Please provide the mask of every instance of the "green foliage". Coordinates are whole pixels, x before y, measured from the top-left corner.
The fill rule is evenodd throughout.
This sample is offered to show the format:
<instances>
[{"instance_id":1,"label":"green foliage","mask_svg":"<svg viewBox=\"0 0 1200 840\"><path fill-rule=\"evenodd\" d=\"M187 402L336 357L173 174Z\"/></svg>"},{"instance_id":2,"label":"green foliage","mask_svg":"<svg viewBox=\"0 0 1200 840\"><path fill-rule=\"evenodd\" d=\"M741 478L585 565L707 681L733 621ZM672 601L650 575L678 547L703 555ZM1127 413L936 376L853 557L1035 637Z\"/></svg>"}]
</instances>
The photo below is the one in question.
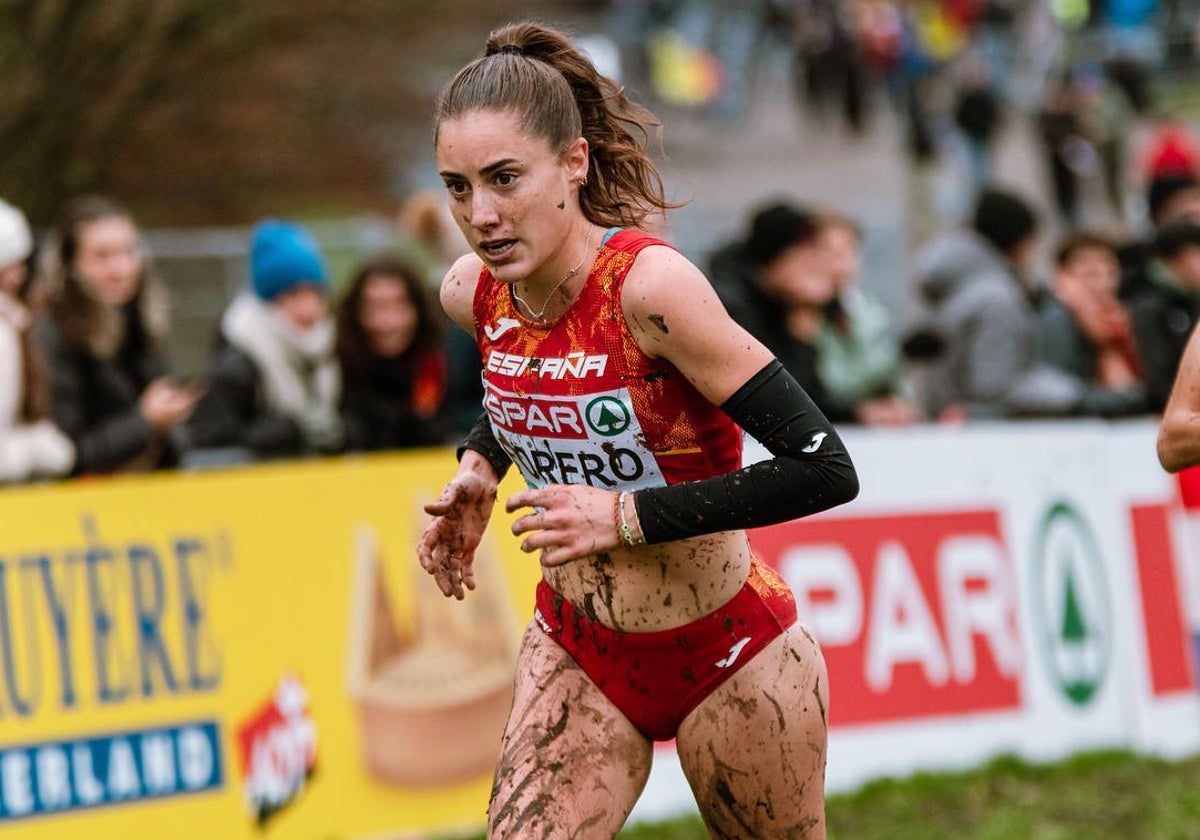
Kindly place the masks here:
<instances>
[{"instance_id":1,"label":"green foliage","mask_svg":"<svg viewBox=\"0 0 1200 840\"><path fill-rule=\"evenodd\" d=\"M1177 763L1117 752L1084 754L1053 765L1034 765L1012 758L1001 758L981 769L962 774L920 774L907 779L878 781L851 795L832 797L827 805L831 837L840 840L886 836L895 840L1018 840L1126 840L1137 837L1170 839L1196 836L1200 804L1193 792L1200 781L1200 759Z\"/></svg>"},{"instance_id":2,"label":"green foliage","mask_svg":"<svg viewBox=\"0 0 1200 840\"><path fill-rule=\"evenodd\" d=\"M853 793L830 797L826 806L830 840L1106 840L1186 840L1200 836L1200 757L1176 762L1113 751L1083 754L1052 765L1033 764L1011 757L1000 758L979 769L963 773L920 773L907 778L878 780ZM698 817L687 817L659 824L630 826L618 836L623 840L707 840L708 835Z\"/></svg>"}]
</instances>

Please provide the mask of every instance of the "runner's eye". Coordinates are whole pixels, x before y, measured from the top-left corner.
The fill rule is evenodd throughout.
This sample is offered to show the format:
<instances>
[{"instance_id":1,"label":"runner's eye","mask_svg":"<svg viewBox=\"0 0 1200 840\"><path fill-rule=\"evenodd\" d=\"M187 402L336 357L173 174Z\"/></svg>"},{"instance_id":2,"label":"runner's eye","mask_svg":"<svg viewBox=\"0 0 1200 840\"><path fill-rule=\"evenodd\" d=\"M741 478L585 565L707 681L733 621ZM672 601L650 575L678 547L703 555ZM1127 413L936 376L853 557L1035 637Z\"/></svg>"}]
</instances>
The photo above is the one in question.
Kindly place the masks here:
<instances>
[{"instance_id":1,"label":"runner's eye","mask_svg":"<svg viewBox=\"0 0 1200 840\"><path fill-rule=\"evenodd\" d=\"M448 180L444 182L447 190L452 197L459 198L463 197L469 193L469 186L465 181L453 180Z\"/></svg>"},{"instance_id":2,"label":"runner's eye","mask_svg":"<svg viewBox=\"0 0 1200 840\"><path fill-rule=\"evenodd\" d=\"M497 184L502 187L507 187L513 185L518 178L515 172L502 171L497 174L495 179Z\"/></svg>"}]
</instances>

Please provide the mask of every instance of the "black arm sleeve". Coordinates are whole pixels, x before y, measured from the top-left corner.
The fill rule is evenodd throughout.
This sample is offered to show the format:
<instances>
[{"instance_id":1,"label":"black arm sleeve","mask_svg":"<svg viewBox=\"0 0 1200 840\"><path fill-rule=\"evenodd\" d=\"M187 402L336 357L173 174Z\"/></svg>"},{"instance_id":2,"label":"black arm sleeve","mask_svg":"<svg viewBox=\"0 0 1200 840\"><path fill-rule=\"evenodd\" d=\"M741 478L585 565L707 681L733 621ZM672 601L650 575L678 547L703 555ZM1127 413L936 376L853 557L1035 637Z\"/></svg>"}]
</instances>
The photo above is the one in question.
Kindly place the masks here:
<instances>
[{"instance_id":1,"label":"black arm sleeve","mask_svg":"<svg viewBox=\"0 0 1200 840\"><path fill-rule=\"evenodd\" d=\"M852 500L858 494L858 477L846 449L828 420L778 360L773 360L721 405L721 409L774 455L773 459L748 466L735 472L706 479L637 491L633 499L646 542L653 544L728 530L775 524L815 513Z\"/></svg>"},{"instance_id":2,"label":"black arm sleeve","mask_svg":"<svg viewBox=\"0 0 1200 840\"><path fill-rule=\"evenodd\" d=\"M461 461L465 451L469 450L474 451L481 455L488 461L495 471L499 479L503 479L512 462L508 455L495 438L488 416L484 412L479 418L456 451L457 458Z\"/></svg>"}]
</instances>

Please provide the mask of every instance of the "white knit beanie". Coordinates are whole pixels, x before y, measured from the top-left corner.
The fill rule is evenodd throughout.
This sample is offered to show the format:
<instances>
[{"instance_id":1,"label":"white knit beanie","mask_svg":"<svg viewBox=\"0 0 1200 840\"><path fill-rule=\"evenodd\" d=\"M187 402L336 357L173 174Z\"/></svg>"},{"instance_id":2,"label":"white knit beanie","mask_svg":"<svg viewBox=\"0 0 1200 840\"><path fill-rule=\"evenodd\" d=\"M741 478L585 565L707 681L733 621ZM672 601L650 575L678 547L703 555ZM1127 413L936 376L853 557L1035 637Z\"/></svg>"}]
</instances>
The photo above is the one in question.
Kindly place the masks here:
<instances>
[{"instance_id":1,"label":"white knit beanie","mask_svg":"<svg viewBox=\"0 0 1200 840\"><path fill-rule=\"evenodd\" d=\"M29 257L33 249L33 240L31 230L23 213L0 198L0 269L24 261Z\"/></svg>"}]
</instances>

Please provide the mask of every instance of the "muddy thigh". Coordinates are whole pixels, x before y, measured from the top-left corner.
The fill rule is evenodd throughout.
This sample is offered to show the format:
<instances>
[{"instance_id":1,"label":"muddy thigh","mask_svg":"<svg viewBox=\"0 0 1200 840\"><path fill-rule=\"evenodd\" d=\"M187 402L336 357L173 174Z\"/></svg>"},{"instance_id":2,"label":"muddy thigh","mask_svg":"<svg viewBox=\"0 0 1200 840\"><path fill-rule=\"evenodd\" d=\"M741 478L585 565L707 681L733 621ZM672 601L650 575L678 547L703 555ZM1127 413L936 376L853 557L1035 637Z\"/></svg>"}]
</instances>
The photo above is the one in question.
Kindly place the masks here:
<instances>
[{"instance_id":1,"label":"muddy thigh","mask_svg":"<svg viewBox=\"0 0 1200 840\"><path fill-rule=\"evenodd\" d=\"M623 824L645 784L651 764L651 745L604 696L572 659L535 626L526 631L517 667L517 680L513 706L505 732L489 807L489 838L577 838L581 840L610 840Z\"/></svg>"},{"instance_id":2,"label":"muddy thigh","mask_svg":"<svg viewBox=\"0 0 1200 840\"><path fill-rule=\"evenodd\" d=\"M824 780L826 756L828 685L824 661L816 642L800 624L795 624L716 690L685 719L677 735L677 748L684 770L713 838L787 838L791 840L823 840L826 836L824 808Z\"/></svg>"}]
</instances>

